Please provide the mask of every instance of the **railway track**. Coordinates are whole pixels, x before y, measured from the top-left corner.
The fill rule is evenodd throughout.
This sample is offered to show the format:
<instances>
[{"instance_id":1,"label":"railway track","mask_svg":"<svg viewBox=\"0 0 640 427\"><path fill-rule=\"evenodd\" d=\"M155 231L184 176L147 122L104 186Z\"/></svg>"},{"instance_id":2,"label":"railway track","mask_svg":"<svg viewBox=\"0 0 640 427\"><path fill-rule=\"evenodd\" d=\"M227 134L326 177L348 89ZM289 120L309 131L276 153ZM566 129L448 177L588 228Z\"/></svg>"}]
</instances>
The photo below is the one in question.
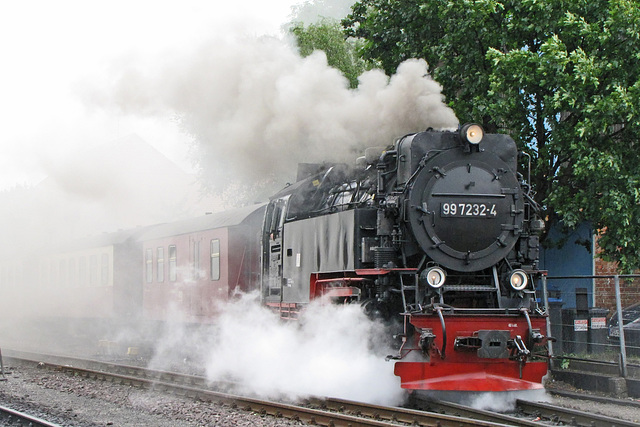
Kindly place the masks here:
<instances>
[{"instance_id":1,"label":"railway track","mask_svg":"<svg viewBox=\"0 0 640 427\"><path fill-rule=\"evenodd\" d=\"M52 423L34 416L3 406L0 406L0 424L4 426L21 426L44 427L60 427L58 424Z\"/></svg>"},{"instance_id":2,"label":"railway track","mask_svg":"<svg viewBox=\"0 0 640 427\"><path fill-rule=\"evenodd\" d=\"M72 358L61 358L54 361L54 357L32 354L27 357L23 352L20 358L13 351L10 357L19 362L37 363L40 367L96 380L110 381L114 383L164 392L208 402L214 402L261 414L303 421L314 425L337 426L380 426L399 425L438 426L499 426L499 424L451 415L429 413L407 409L372 405L336 399L311 399L299 404L281 403L226 393L209 389L204 378L200 377L168 372L147 370L139 367L118 365ZM81 363L85 365L91 365L91 369L72 366L71 363ZM223 388L232 388L233 384L223 384ZM119 373L112 372L116 369Z\"/></svg>"},{"instance_id":3,"label":"railway track","mask_svg":"<svg viewBox=\"0 0 640 427\"><path fill-rule=\"evenodd\" d=\"M633 407L640 408L640 401L636 400L624 399L620 399L611 397L595 395L587 395L579 393L563 390L555 390L551 389L553 390L549 390L550 394L569 398L573 399L586 400L592 401L598 403L611 404L621 406L629 406Z\"/></svg>"},{"instance_id":4,"label":"railway track","mask_svg":"<svg viewBox=\"0 0 640 427\"><path fill-rule=\"evenodd\" d=\"M638 426L637 422L628 421L596 414L592 414L546 403L526 401L518 399L516 403L516 411L530 416L532 420L524 419L513 421L514 417L476 409L450 402L436 401L427 403L426 407L432 411L443 411L447 413L460 414L461 416L489 420L496 422L502 422L509 425L514 422L522 426L539 426L545 422L554 425L564 425L594 427L627 427Z\"/></svg>"},{"instance_id":5,"label":"railway track","mask_svg":"<svg viewBox=\"0 0 640 427\"><path fill-rule=\"evenodd\" d=\"M312 398L297 404L270 401L234 394L234 383L209 383L202 377L171 372L150 370L140 367L73 358L11 352L6 356L29 363L38 363L40 367L65 372L71 375L164 392L208 402L216 402L256 413L304 421L311 424L332 426L345 425L382 426L396 425L445 426L540 426L546 421L555 424L559 422L580 426L629 426L637 424L617 419L568 410L551 405L522 401L518 401L518 407L521 412L528 415L531 419L475 409L461 405L439 401L429 403L428 411L373 405L339 399L325 398Z\"/></svg>"},{"instance_id":6,"label":"railway track","mask_svg":"<svg viewBox=\"0 0 640 427\"><path fill-rule=\"evenodd\" d=\"M561 423L566 425L579 426L608 427L631 427L638 426L637 422L628 421L596 414L592 414L586 413L572 409L560 407L539 402L532 402L517 400L516 403L518 409L524 413L537 416L543 419L549 420L556 424Z\"/></svg>"}]
</instances>

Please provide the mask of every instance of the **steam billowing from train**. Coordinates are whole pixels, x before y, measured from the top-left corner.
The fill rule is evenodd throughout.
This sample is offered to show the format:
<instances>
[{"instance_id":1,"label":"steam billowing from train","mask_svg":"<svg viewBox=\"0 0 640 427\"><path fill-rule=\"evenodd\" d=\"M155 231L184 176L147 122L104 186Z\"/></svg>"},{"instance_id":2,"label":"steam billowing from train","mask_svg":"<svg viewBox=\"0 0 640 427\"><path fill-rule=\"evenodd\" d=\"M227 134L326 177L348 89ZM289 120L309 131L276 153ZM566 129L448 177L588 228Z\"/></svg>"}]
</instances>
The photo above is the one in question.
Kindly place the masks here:
<instances>
[{"instance_id":1,"label":"steam billowing from train","mask_svg":"<svg viewBox=\"0 0 640 427\"><path fill-rule=\"evenodd\" d=\"M165 370L180 366L184 357L201 367L210 381L232 380L242 392L270 399L285 398L295 400L313 395L323 395L390 405L401 404L404 398L399 379L393 373L393 363L385 360L385 356L394 352L388 339L388 331L383 324L368 317L358 305L336 305L315 301L302 313L298 322L284 322L270 309L261 304L259 292L239 296L233 301L220 306L220 314L214 324L195 331L191 328L187 331L184 323L167 323L150 367Z\"/></svg>"},{"instance_id":2,"label":"steam billowing from train","mask_svg":"<svg viewBox=\"0 0 640 427\"><path fill-rule=\"evenodd\" d=\"M208 42L152 67L142 69L142 64L132 63L114 79L115 83L106 92L86 94L95 102L133 114L177 114L182 126L196 141L195 155L205 176L213 181L230 182L225 178L231 177L253 183L272 178L292 179L297 162L351 161L364 147L387 145L399 136L431 127L438 129L457 127L457 120L451 109L444 104L440 86L428 76L426 63L422 60L409 60L400 65L396 74L389 78L377 69L361 75L359 89L350 90L346 79L339 71L328 66L324 53L318 52L302 59L292 45L271 37L251 40L217 40Z\"/></svg>"}]
</instances>

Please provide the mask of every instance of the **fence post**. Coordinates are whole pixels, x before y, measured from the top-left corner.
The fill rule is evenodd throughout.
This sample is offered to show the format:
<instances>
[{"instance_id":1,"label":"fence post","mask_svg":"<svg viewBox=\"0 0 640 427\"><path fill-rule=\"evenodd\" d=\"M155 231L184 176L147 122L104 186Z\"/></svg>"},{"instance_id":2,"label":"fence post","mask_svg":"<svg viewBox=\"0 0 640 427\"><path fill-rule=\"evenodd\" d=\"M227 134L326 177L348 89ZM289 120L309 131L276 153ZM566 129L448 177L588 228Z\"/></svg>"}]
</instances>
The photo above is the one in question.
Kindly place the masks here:
<instances>
[{"instance_id":1,"label":"fence post","mask_svg":"<svg viewBox=\"0 0 640 427\"><path fill-rule=\"evenodd\" d=\"M623 326L623 317L621 299L620 286L619 275L615 275L614 279L616 302L618 325L620 348L620 364L621 374L623 378L627 378L628 374L627 369L626 352L626 348L624 332Z\"/></svg>"},{"instance_id":2,"label":"fence post","mask_svg":"<svg viewBox=\"0 0 640 427\"><path fill-rule=\"evenodd\" d=\"M4 367L2 357L1 348L0 350L0 381L6 381L7 379L5 376Z\"/></svg>"},{"instance_id":3,"label":"fence post","mask_svg":"<svg viewBox=\"0 0 640 427\"><path fill-rule=\"evenodd\" d=\"M549 304L548 296L547 279L546 275L542 275L541 280L542 280L543 294L543 300L547 317L546 318L546 326L547 330L546 332L546 336L550 336L551 334L550 305ZM550 358L550 363L553 368L553 344L551 339L547 341L548 346L548 350Z\"/></svg>"}]
</instances>

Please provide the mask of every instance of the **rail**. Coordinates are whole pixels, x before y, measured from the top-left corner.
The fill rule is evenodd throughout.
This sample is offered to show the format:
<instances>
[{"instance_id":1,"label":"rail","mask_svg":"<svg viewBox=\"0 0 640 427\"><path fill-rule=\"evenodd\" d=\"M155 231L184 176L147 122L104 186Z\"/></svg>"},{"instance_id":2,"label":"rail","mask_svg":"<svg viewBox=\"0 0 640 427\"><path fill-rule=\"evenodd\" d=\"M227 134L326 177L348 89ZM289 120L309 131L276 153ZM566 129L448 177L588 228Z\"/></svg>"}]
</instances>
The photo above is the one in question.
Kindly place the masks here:
<instances>
[{"instance_id":1,"label":"rail","mask_svg":"<svg viewBox=\"0 0 640 427\"><path fill-rule=\"evenodd\" d=\"M37 417L32 416L23 412L18 411L8 407L0 406L0 420L6 421L6 424L3 421L3 425L23 425L37 427L61 427L60 425L53 423L47 421Z\"/></svg>"},{"instance_id":2,"label":"rail","mask_svg":"<svg viewBox=\"0 0 640 427\"><path fill-rule=\"evenodd\" d=\"M518 409L524 413L534 415L551 421L555 423L561 423L566 425L592 427L637 427L639 423L632 421L628 421L597 414L588 413L573 409L560 407L539 402L533 402L521 400L517 400L516 403Z\"/></svg>"}]
</instances>

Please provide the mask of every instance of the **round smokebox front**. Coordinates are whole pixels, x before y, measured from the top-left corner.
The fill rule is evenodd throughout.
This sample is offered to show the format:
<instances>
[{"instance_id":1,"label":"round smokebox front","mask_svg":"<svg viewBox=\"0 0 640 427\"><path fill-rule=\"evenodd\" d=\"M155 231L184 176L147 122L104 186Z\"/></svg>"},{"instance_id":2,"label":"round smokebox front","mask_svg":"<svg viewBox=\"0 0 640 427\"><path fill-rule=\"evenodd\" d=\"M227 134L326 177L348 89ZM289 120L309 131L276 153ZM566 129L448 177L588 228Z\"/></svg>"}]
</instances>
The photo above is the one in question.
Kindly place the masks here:
<instances>
[{"instance_id":1,"label":"round smokebox front","mask_svg":"<svg viewBox=\"0 0 640 427\"><path fill-rule=\"evenodd\" d=\"M410 200L409 221L411 229L418 243L431 259L445 267L460 271L477 271L489 267L505 257L513 247L522 229L523 213L523 202L518 182L515 175L500 158L491 153L462 153L456 149L434 157L422 168L410 190Z\"/></svg>"}]
</instances>

